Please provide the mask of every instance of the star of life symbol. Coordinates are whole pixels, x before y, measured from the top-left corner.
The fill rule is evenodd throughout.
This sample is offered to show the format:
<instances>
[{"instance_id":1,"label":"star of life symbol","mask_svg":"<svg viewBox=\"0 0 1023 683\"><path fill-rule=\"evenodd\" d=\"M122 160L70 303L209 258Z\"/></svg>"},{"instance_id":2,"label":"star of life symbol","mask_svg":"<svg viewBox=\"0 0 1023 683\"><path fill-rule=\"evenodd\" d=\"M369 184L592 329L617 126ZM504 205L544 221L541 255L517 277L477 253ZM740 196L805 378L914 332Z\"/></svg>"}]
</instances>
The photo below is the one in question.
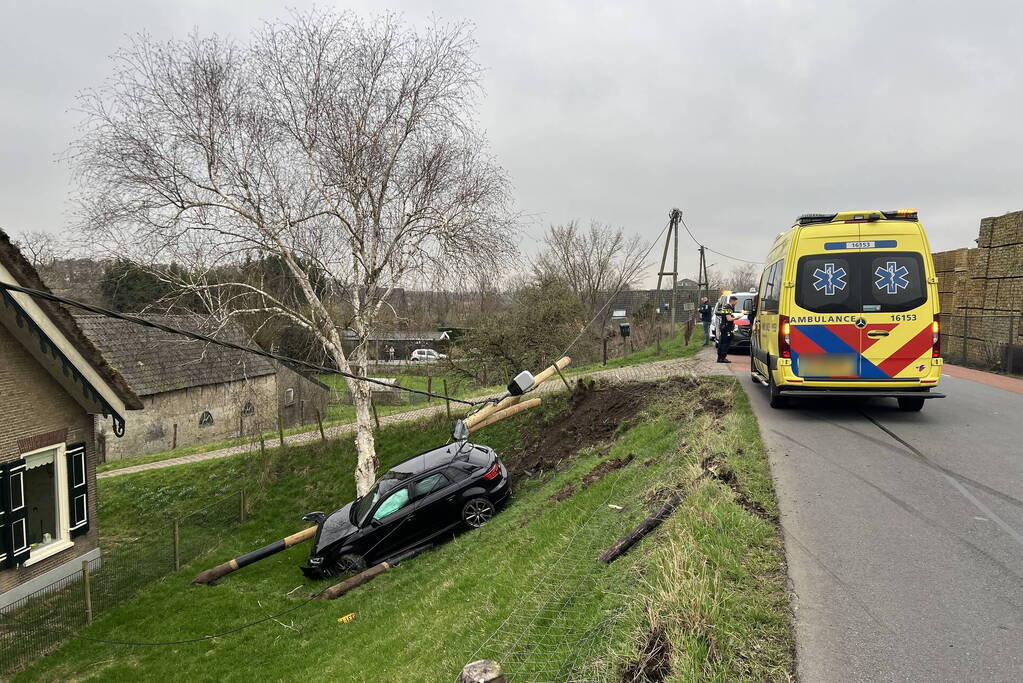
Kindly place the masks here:
<instances>
[{"instance_id":1,"label":"star of life symbol","mask_svg":"<svg viewBox=\"0 0 1023 683\"><path fill-rule=\"evenodd\" d=\"M907 277L909 272L906 266L898 266L897 262L893 261L889 261L884 268L880 266L875 270L875 274L879 278L874 282L877 289L881 290L890 295L897 294L900 289L908 288L910 283Z\"/></svg>"},{"instance_id":2,"label":"star of life symbol","mask_svg":"<svg viewBox=\"0 0 1023 683\"><path fill-rule=\"evenodd\" d=\"M847 284L845 280L847 273L843 267L835 268L835 264L831 263L827 263L821 268L817 268L814 272L815 281L813 286L818 292L823 290L826 296L832 296L846 288Z\"/></svg>"}]
</instances>

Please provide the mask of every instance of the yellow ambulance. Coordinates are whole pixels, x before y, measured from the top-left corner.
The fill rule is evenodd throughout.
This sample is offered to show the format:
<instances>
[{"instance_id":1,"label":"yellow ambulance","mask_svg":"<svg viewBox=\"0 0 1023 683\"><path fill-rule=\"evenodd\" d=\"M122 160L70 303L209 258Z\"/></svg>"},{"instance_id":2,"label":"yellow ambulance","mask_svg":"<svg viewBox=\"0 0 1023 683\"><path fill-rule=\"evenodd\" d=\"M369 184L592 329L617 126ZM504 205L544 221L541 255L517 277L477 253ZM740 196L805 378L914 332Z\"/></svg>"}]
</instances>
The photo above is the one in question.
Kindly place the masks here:
<instances>
[{"instance_id":1,"label":"yellow ambulance","mask_svg":"<svg viewBox=\"0 0 1023 683\"><path fill-rule=\"evenodd\" d=\"M802 215L789 230L778 235L766 260L753 315L751 349L753 380L768 387L771 407L782 408L793 397L888 397L897 399L900 410L919 411L927 399L944 397L933 390L940 382L941 369L938 286L927 237L914 209L858 211Z\"/></svg>"}]
</instances>

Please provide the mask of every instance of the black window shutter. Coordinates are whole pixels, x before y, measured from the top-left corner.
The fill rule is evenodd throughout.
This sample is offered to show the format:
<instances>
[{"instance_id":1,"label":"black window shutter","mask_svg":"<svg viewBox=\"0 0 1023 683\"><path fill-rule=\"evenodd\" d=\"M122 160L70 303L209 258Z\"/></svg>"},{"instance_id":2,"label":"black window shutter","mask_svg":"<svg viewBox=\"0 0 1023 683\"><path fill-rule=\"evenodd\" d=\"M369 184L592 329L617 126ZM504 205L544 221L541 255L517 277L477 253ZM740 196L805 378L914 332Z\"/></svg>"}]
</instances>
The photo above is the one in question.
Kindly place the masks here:
<instances>
[{"instance_id":1,"label":"black window shutter","mask_svg":"<svg viewBox=\"0 0 1023 683\"><path fill-rule=\"evenodd\" d=\"M75 443L66 446L67 473L69 504L69 520L70 536L74 538L87 532L89 528L88 511L88 497L86 463L86 443Z\"/></svg>"},{"instance_id":2,"label":"black window shutter","mask_svg":"<svg viewBox=\"0 0 1023 683\"><path fill-rule=\"evenodd\" d=\"M0 468L0 490L2 490L4 510L2 532L6 568L12 568L28 559L31 554L27 538L27 507L24 495L24 485L25 463L24 459L4 463Z\"/></svg>"}]
</instances>

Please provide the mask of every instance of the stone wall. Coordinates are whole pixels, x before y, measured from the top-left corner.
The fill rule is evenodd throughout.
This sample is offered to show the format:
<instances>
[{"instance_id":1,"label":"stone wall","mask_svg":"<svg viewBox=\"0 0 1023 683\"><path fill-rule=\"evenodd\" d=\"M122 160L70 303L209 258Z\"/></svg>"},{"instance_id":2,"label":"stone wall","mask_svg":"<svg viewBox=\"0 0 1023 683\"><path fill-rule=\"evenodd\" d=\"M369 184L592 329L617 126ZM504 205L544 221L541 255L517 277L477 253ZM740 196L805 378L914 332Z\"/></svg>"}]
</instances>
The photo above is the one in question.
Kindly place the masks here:
<instances>
[{"instance_id":1,"label":"stone wall","mask_svg":"<svg viewBox=\"0 0 1023 683\"><path fill-rule=\"evenodd\" d=\"M963 358L965 349L967 358L972 352L976 363L996 367L1003 362L1008 350L1023 344L1023 211L981 219L977 247L933 253L938 278L943 336L943 355L951 359ZM1023 364L1023 354L1016 353L1017 369Z\"/></svg>"},{"instance_id":2,"label":"stone wall","mask_svg":"<svg viewBox=\"0 0 1023 683\"><path fill-rule=\"evenodd\" d=\"M141 397L145 409L129 413L124 437L118 438L112 434L108 425L97 423L101 459L108 462L140 455L229 439L274 429L278 408L276 375L271 374L255 378L189 388ZM213 422L200 420L205 412L209 412ZM245 408L251 404L251 411Z\"/></svg>"}]
</instances>

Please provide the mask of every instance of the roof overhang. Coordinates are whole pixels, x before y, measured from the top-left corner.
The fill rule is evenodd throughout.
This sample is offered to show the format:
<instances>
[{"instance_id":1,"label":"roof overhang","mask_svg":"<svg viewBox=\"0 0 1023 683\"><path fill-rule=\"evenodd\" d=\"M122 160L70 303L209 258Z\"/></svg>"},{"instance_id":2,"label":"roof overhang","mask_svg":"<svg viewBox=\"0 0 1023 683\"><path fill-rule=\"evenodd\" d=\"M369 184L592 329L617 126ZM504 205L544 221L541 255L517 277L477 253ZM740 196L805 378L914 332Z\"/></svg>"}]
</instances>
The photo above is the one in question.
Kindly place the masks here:
<instances>
[{"instance_id":1,"label":"roof overhang","mask_svg":"<svg viewBox=\"0 0 1023 683\"><path fill-rule=\"evenodd\" d=\"M126 405L114 390L30 295L3 289L0 293L2 318L4 326L25 345L27 349L47 370L88 412L110 415L114 418L116 434L123 433ZM0 262L0 280L14 284L19 280Z\"/></svg>"}]
</instances>

